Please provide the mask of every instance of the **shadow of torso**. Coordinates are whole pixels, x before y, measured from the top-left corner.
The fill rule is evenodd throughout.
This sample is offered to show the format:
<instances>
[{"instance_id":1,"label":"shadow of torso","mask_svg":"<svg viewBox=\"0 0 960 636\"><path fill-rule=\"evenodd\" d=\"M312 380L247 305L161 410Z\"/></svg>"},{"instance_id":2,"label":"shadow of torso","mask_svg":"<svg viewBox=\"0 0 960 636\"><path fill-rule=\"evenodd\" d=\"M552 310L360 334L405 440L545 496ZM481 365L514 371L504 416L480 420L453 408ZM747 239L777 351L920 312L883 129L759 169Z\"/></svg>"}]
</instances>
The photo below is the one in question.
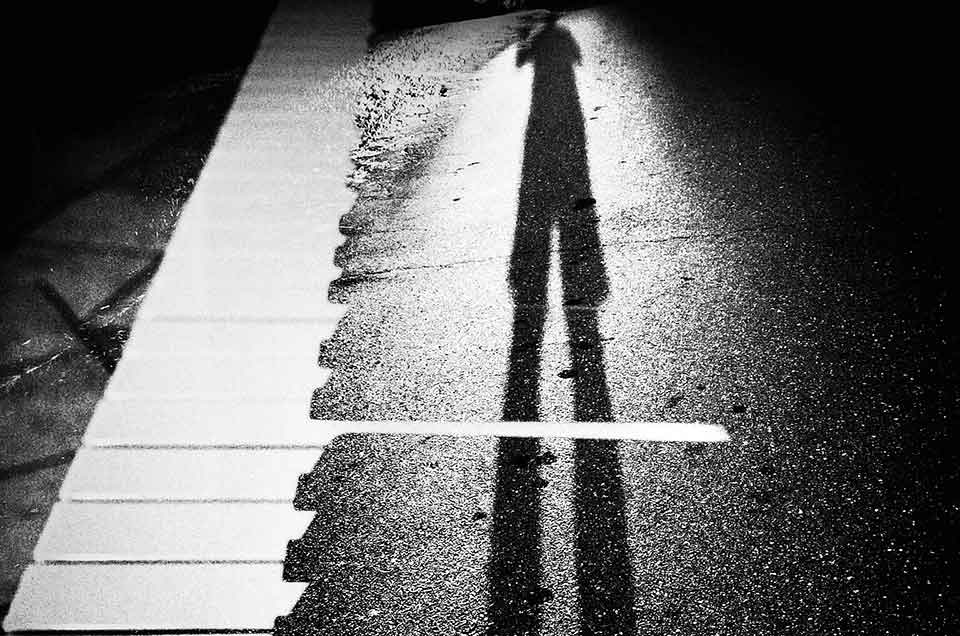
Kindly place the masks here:
<instances>
[{"instance_id":1,"label":"shadow of torso","mask_svg":"<svg viewBox=\"0 0 960 636\"><path fill-rule=\"evenodd\" d=\"M526 134L510 278L515 302L523 304L543 304L546 300L552 228L556 226L565 304L597 304L607 298L608 286L597 229L597 218L593 207L584 123L574 69L581 60L580 49L570 32L562 26L550 24L517 51L517 66L532 63L534 72L531 102Z\"/></svg>"}]
</instances>

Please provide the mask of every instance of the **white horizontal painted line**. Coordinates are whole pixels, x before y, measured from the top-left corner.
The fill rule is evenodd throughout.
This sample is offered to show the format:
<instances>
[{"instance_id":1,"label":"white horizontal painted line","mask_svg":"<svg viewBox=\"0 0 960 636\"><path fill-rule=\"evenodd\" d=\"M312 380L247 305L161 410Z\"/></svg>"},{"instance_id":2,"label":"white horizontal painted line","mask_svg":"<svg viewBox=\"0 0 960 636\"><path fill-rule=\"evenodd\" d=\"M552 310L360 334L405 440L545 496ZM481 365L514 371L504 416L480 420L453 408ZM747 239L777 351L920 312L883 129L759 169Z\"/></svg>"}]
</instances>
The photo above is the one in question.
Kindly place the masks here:
<instances>
[{"instance_id":1,"label":"white horizontal painted line","mask_svg":"<svg viewBox=\"0 0 960 636\"><path fill-rule=\"evenodd\" d=\"M234 358L274 356L279 357L297 358L316 361L318 357L319 343L331 337L337 327L337 319L311 321L257 323L253 322L219 321L145 320L137 321L123 351L123 359L142 357L190 357L198 355L215 355Z\"/></svg>"},{"instance_id":2,"label":"white horizontal painted line","mask_svg":"<svg viewBox=\"0 0 960 636\"><path fill-rule=\"evenodd\" d=\"M26 569L3 625L5 631L82 630L96 631L115 630L270 630L277 616L288 614L307 585L283 582L282 564L59 564L31 565Z\"/></svg>"},{"instance_id":3,"label":"white horizontal painted line","mask_svg":"<svg viewBox=\"0 0 960 636\"><path fill-rule=\"evenodd\" d=\"M277 401L239 400L228 404L205 400L180 400L172 401L139 399L118 401L100 400L84 437L84 445L91 446L228 446L321 447L330 442L336 432L322 422L309 420L309 399Z\"/></svg>"},{"instance_id":4,"label":"white horizontal painted line","mask_svg":"<svg viewBox=\"0 0 960 636\"><path fill-rule=\"evenodd\" d=\"M175 561L262 561L283 562L288 541L304 534L314 514L295 510L290 503L135 503L59 502L53 507L34 552L34 561Z\"/></svg>"},{"instance_id":5,"label":"white horizontal painted line","mask_svg":"<svg viewBox=\"0 0 960 636\"><path fill-rule=\"evenodd\" d=\"M171 401L138 400L134 401L100 401L83 442L88 446L171 447L324 447L337 436L348 433L468 436L538 437L601 439L622 439L689 442L722 442L730 439L724 427L709 424L680 422L517 422L341 421L309 420L305 402L293 401L271 402L267 401L239 402L226 408L218 402L185 400Z\"/></svg>"},{"instance_id":6,"label":"white horizontal painted line","mask_svg":"<svg viewBox=\"0 0 960 636\"><path fill-rule=\"evenodd\" d=\"M227 356L207 356L199 355L186 360L168 357L150 358L137 357L121 359L105 393L105 398L111 400L149 399L190 400L240 400L252 398L301 399L308 403L313 390L325 383L330 374L330 370L318 367L316 359L264 357L253 357L241 361Z\"/></svg>"},{"instance_id":7,"label":"white horizontal painted line","mask_svg":"<svg viewBox=\"0 0 960 636\"><path fill-rule=\"evenodd\" d=\"M311 472L321 453L318 449L303 448L289 449L151 449L129 448L82 448L75 457L60 491L60 499L64 501L245 501L285 502L293 500L300 474Z\"/></svg>"},{"instance_id":8,"label":"white horizontal painted line","mask_svg":"<svg viewBox=\"0 0 960 636\"><path fill-rule=\"evenodd\" d=\"M692 422L505 422L498 421L484 422L423 422L411 421L349 422L331 421L326 424L338 433L362 433L466 436L531 437L595 439L612 439L691 442L719 442L728 441L729 437L723 426Z\"/></svg>"}]
</instances>

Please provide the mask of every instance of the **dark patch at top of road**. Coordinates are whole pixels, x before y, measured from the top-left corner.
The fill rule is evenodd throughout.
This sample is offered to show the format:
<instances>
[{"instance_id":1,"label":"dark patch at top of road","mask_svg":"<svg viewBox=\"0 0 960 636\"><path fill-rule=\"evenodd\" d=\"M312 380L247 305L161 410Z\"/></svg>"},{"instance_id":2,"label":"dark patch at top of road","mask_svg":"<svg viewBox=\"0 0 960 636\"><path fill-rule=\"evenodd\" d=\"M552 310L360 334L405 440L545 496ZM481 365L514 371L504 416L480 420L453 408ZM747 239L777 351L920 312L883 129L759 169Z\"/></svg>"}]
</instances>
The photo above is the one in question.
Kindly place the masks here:
<instances>
[{"instance_id":1,"label":"dark patch at top of road","mask_svg":"<svg viewBox=\"0 0 960 636\"><path fill-rule=\"evenodd\" d=\"M396 2L389 0L375 0L371 20L374 31L371 41L400 30L441 23L489 17L511 11L536 9L567 10L591 6L600 3L581 0L457 0L441 3Z\"/></svg>"}]
</instances>

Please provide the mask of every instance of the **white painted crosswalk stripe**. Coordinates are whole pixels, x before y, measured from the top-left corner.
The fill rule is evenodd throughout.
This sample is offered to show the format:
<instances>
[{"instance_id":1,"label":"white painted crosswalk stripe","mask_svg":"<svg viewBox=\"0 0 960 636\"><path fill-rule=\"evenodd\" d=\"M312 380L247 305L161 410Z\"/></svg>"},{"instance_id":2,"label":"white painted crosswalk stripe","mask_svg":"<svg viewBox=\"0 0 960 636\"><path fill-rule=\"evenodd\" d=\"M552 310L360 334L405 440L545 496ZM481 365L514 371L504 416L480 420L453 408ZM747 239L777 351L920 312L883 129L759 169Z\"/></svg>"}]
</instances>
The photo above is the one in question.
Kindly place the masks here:
<instances>
[{"instance_id":1,"label":"white painted crosswalk stripe","mask_svg":"<svg viewBox=\"0 0 960 636\"><path fill-rule=\"evenodd\" d=\"M140 399L127 401L100 401L83 440L86 446L142 446L235 447L239 446L278 447L301 446L319 448L329 442L333 434L323 423L308 420L309 404L304 400L258 401L245 400L233 405L207 400L185 400L173 401Z\"/></svg>"},{"instance_id":2,"label":"white painted crosswalk stripe","mask_svg":"<svg viewBox=\"0 0 960 636\"><path fill-rule=\"evenodd\" d=\"M329 370L319 368L315 360L269 356L247 358L241 362L235 356L196 356L186 361L178 358L163 357L150 359L140 358L123 359L118 366L118 373L107 389L105 397L111 400L127 400L143 398L177 400L187 399L240 400L253 396L264 399L298 396L306 403L309 399L313 388L324 383L329 375Z\"/></svg>"},{"instance_id":3,"label":"white painted crosswalk stripe","mask_svg":"<svg viewBox=\"0 0 960 636\"><path fill-rule=\"evenodd\" d=\"M263 288L255 291L233 288L213 288L201 289L187 286L178 290L172 285L165 290L158 290L157 294L150 293L139 310L138 317L164 319L292 321L321 320L337 314L317 302L327 294L327 287L318 276L314 281L314 287L297 289Z\"/></svg>"},{"instance_id":4,"label":"white painted crosswalk stripe","mask_svg":"<svg viewBox=\"0 0 960 636\"><path fill-rule=\"evenodd\" d=\"M276 502L292 501L300 474L309 472L320 456L317 449L213 449L83 448L77 454L60 491L60 500L75 501L252 501Z\"/></svg>"},{"instance_id":5,"label":"white painted crosswalk stripe","mask_svg":"<svg viewBox=\"0 0 960 636\"><path fill-rule=\"evenodd\" d=\"M21 588L30 592L16 595L4 624L7 631L86 630L268 630L272 628L277 608L291 608L307 585L283 582L281 564L210 563L165 564L45 564L29 566L21 579Z\"/></svg>"},{"instance_id":6,"label":"white painted crosswalk stripe","mask_svg":"<svg viewBox=\"0 0 960 636\"><path fill-rule=\"evenodd\" d=\"M349 151L355 142L352 80L342 73L365 53L370 7L362 3L280 3L271 19L141 306L124 354L93 417L35 551L35 563L26 570L3 625L5 631L201 630L271 631L275 617L288 613L305 586L284 581L281 562L288 540L302 534L311 516L292 508L299 477L313 468L332 431L308 420L310 397L330 373L316 365L320 343L331 335L346 308L326 303L329 283L340 275L332 257L343 240L337 223L356 197L344 184L350 170Z\"/></svg>"},{"instance_id":7,"label":"white painted crosswalk stripe","mask_svg":"<svg viewBox=\"0 0 960 636\"><path fill-rule=\"evenodd\" d=\"M130 562L245 561L282 562L289 538L302 535L311 519L311 514L295 510L289 503L131 503L59 502L54 507L33 555L37 562Z\"/></svg>"},{"instance_id":8,"label":"white painted crosswalk stripe","mask_svg":"<svg viewBox=\"0 0 960 636\"><path fill-rule=\"evenodd\" d=\"M311 321L274 323L218 321L142 321L137 325L137 329L125 345L122 359L170 357L183 358L203 355L240 358L270 356L274 357L299 358L316 362L319 342L332 334L336 326L336 319Z\"/></svg>"},{"instance_id":9,"label":"white painted crosswalk stripe","mask_svg":"<svg viewBox=\"0 0 960 636\"><path fill-rule=\"evenodd\" d=\"M325 286L339 275L339 270L334 267L328 256L340 241L339 235L327 238L327 250L321 241L317 253L310 254L283 252L262 252L250 254L219 250L213 251L180 248L179 253L168 253L169 260L165 260L152 283L151 289L163 290L172 289L185 293L189 291L206 291L210 289L241 289L250 292L261 289L312 290L320 291L314 304L322 304L325 294Z\"/></svg>"},{"instance_id":10,"label":"white painted crosswalk stripe","mask_svg":"<svg viewBox=\"0 0 960 636\"><path fill-rule=\"evenodd\" d=\"M283 222L273 221L270 231L263 231L262 222L231 220L214 220L203 217L190 217L181 221L182 243L185 249L196 250L210 250L215 249L241 251L247 254L262 252L270 253L283 252L303 255L321 253L330 245L339 244L342 240L337 223L320 223L311 217Z\"/></svg>"}]
</instances>

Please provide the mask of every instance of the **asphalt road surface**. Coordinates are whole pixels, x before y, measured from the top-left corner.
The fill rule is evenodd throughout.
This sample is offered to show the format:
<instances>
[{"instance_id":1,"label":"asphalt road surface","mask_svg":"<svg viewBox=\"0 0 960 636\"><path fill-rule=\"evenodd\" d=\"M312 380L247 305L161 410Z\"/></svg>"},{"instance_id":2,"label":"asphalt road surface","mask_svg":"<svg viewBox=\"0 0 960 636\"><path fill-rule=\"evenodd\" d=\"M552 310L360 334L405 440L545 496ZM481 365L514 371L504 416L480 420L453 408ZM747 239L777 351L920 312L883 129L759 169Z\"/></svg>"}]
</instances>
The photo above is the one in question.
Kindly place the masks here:
<instances>
[{"instance_id":1,"label":"asphalt road surface","mask_svg":"<svg viewBox=\"0 0 960 636\"><path fill-rule=\"evenodd\" d=\"M946 29L924 36L907 12L886 16L807 12L758 32L722 7L694 18L606 6L559 13L533 11L375 36L369 57L339 75L358 94L353 207L341 218L340 276L328 294L349 309L318 359L333 375L314 395L311 414L320 428L329 420L499 421L588 422L594 431L610 422L707 423L724 427L730 440L722 443L416 436L349 435L334 440L296 490L296 508L316 513L304 536L290 537L283 578L310 584L291 613L276 620L278 634L661 635L935 635L959 633L957 598L956 339L949 198L952 164L935 155L949 102L936 97L944 77L931 45ZM220 72L183 93L191 115L177 118L169 107L142 107L150 127L124 124L124 136L96 136L102 161L71 161L67 141L37 150L31 177L47 203L75 193L81 180L112 188L128 168L153 178L198 169L243 67L231 44L205 35L221 24L212 8L170 59L158 52L173 73L208 51ZM89 78L81 73L47 81L62 58L58 52L25 84L40 107L29 134L54 138L107 103L125 109L103 73L87 98L64 108L60 95L78 95ZM132 29L116 41L72 26L52 35L63 51L85 51L76 66L111 57L139 34ZM305 167L316 149L306 136L283 150ZM49 382L72 425L78 403L61 383ZM162 79L160 71L132 59L131 80ZM261 17L233 14L237 38L247 29ZM24 216L12 236L50 219ZM145 145L162 149L163 160L137 159ZM141 231L104 207L112 227ZM333 196L318 186L317 203L339 211ZM107 379L98 368L91 396ZM102 240L100 225L83 230ZM160 135L176 129L177 144Z\"/></svg>"},{"instance_id":2,"label":"asphalt road surface","mask_svg":"<svg viewBox=\"0 0 960 636\"><path fill-rule=\"evenodd\" d=\"M956 634L957 618L954 431L956 335L946 317L949 304L945 223L862 145L847 142L791 82L738 65L736 58L671 45L632 15L610 7L564 14L529 13L488 64L428 93L437 115L404 142L405 159L384 149L383 162L397 165L359 185L360 199L340 223L347 239L336 257L344 272L329 294L350 308L319 359L335 373L313 398L314 419L392 420L695 421L724 425L732 440L717 444L538 439L346 436L332 444L297 491L297 507L317 511L313 524L288 549L285 577L311 584L290 615L277 620L280 634L732 634ZM395 62L419 63L437 37L454 47L462 32L450 26L399 36L378 46ZM469 25L474 34L500 24L482 21Z\"/></svg>"},{"instance_id":3,"label":"asphalt road surface","mask_svg":"<svg viewBox=\"0 0 960 636\"><path fill-rule=\"evenodd\" d=\"M826 120L784 82L654 37L632 15L604 7L554 17L538 13L528 31L454 91L463 104L429 154L382 193L364 195L341 223L348 239L337 255L343 272L330 297L351 307L320 358L335 374L314 397L316 419L702 421L726 426L732 440L724 444L354 436L335 441L297 492L297 507L317 511L315 522L287 554L287 578L312 583L294 611L278 623L283 632L333 634L949 634L957 628L955 463L952 456L956 336L946 318L948 279L938 223L905 186L828 130ZM412 33L387 44L400 56L421 37Z\"/></svg>"}]
</instances>

